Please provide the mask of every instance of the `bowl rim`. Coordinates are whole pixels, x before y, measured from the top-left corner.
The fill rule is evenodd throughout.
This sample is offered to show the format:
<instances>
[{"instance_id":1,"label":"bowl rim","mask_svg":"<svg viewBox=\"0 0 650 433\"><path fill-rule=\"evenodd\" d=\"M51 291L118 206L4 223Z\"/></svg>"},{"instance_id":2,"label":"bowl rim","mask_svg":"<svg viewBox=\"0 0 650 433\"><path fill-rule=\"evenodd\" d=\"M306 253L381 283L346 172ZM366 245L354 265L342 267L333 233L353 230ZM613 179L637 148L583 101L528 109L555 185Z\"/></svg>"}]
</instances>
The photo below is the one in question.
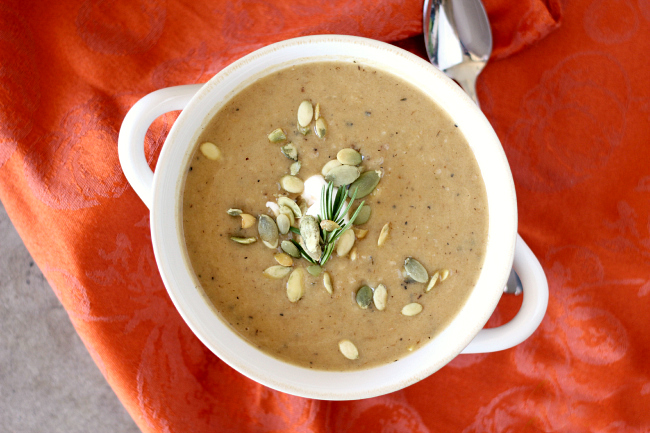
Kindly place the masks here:
<instances>
[{"instance_id":1,"label":"bowl rim","mask_svg":"<svg viewBox=\"0 0 650 433\"><path fill-rule=\"evenodd\" d=\"M383 42L354 36L320 35L290 39L261 48L229 65L207 82L189 102L172 127L159 156L153 180L153 200L150 216L152 240L155 256L162 279L173 303L194 334L215 354L234 369L263 385L297 396L329 400L344 400L374 397L404 388L432 374L457 356L484 326L499 301L513 262L517 225L517 214L514 184L508 163L498 138L484 115L473 102L457 85L429 63L411 53ZM489 228L484 268L470 297L451 324L430 342L411 354L393 363L351 372L338 372L311 370L278 360L253 347L222 321L200 287L187 260L183 238L180 199L191 151L201 128L233 93L261 76L295 62L298 57L301 61L353 59L392 72L422 88L450 114L468 140L481 170L488 194Z\"/></svg>"}]
</instances>

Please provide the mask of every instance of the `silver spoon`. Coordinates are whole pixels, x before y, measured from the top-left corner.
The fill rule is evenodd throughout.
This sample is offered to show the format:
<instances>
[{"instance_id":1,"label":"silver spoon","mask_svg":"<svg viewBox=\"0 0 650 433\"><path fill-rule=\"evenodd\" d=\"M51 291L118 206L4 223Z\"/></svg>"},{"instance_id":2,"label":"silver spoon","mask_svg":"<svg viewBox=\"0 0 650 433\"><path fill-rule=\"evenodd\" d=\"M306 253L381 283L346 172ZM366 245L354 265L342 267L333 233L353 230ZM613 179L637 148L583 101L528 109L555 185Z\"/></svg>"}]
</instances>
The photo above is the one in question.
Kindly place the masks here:
<instances>
[{"instance_id":1,"label":"silver spoon","mask_svg":"<svg viewBox=\"0 0 650 433\"><path fill-rule=\"evenodd\" d=\"M423 26L426 50L431 63L457 82L470 97L479 105L476 93L476 80L488 61L492 50L492 36L488 17L480 0L425 0L423 14ZM517 295L522 293L522 284L516 272L512 270L503 292Z\"/></svg>"},{"instance_id":2,"label":"silver spoon","mask_svg":"<svg viewBox=\"0 0 650 433\"><path fill-rule=\"evenodd\" d=\"M486 64L492 51L492 36L488 17L480 0L424 0L423 22L425 43L428 56L431 63L457 82L472 99L478 104L476 93L476 79Z\"/></svg>"}]
</instances>

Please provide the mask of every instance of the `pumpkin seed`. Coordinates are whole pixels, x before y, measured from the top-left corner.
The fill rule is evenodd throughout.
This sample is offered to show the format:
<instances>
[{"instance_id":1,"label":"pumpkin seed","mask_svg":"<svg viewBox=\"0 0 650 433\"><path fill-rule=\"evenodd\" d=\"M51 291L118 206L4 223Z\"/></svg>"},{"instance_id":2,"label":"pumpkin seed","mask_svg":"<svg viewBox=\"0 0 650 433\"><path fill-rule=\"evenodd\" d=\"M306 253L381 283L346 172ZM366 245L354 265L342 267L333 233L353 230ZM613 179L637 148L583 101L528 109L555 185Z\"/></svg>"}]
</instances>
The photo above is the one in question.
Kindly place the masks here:
<instances>
[{"instance_id":1,"label":"pumpkin seed","mask_svg":"<svg viewBox=\"0 0 650 433\"><path fill-rule=\"evenodd\" d=\"M425 293L430 291L436 284L439 278L440 272L438 271L436 271L432 276L430 279L429 283L425 290Z\"/></svg>"},{"instance_id":2,"label":"pumpkin seed","mask_svg":"<svg viewBox=\"0 0 650 433\"><path fill-rule=\"evenodd\" d=\"M304 279L304 272L303 268L295 268L291 273L288 280L287 285L287 295L290 302L297 302L303 296L305 291L303 279Z\"/></svg>"},{"instance_id":3,"label":"pumpkin seed","mask_svg":"<svg viewBox=\"0 0 650 433\"><path fill-rule=\"evenodd\" d=\"M297 162L292 163L290 167L290 173L293 177L294 176L299 173L299 172L301 168L301 162L299 161L295 161Z\"/></svg>"},{"instance_id":4,"label":"pumpkin seed","mask_svg":"<svg viewBox=\"0 0 650 433\"><path fill-rule=\"evenodd\" d=\"M361 225L367 223L371 215L371 209L368 205L364 204L364 205L359 212L359 213L352 223L355 225ZM356 208L352 213L353 216L356 211Z\"/></svg>"},{"instance_id":5,"label":"pumpkin seed","mask_svg":"<svg viewBox=\"0 0 650 433\"><path fill-rule=\"evenodd\" d=\"M423 310L423 306L421 304L417 303L410 303L403 307L401 313L406 316L413 316L418 314Z\"/></svg>"},{"instance_id":6,"label":"pumpkin seed","mask_svg":"<svg viewBox=\"0 0 650 433\"><path fill-rule=\"evenodd\" d=\"M277 202L279 206L286 206L290 208L295 216L295 217L300 218L301 218L303 214L300 208L296 203L296 202L288 197L278 197Z\"/></svg>"},{"instance_id":7,"label":"pumpkin seed","mask_svg":"<svg viewBox=\"0 0 650 433\"><path fill-rule=\"evenodd\" d=\"M336 250L337 256L341 257L346 255L352 248L354 244L355 240L355 236L352 230L349 229L343 232L339 238L336 242Z\"/></svg>"},{"instance_id":8,"label":"pumpkin seed","mask_svg":"<svg viewBox=\"0 0 650 433\"><path fill-rule=\"evenodd\" d=\"M297 122L296 126L298 130L302 135L306 135L309 134L310 130L309 126L303 127L298 123Z\"/></svg>"},{"instance_id":9,"label":"pumpkin seed","mask_svg":"<svg viewBox=\"0 0 650 433\"><path fill-rule=\"evenodd\" d=\"M388 237L390 230L390 223L386 223L382 228L382 229L378 238L378 246L382 246L386 241Z\"/></svg>"},{"instance_id":10,"label":"pumpkin seed","mask_svg":"<svg viewBox=\"0 0 650 433\"><path fill-rule=\"evenodd\" d=\"M245 237L241 237L231 236L230 239L240 244L244 244L245 245L254 243L257 239L254 237L249 237L243 238Z\"/></svg>"},{"instance_id":11,"label":"pumpkin seed","mask_svg":"<svg viewBox=\"0 0 650 433\"><path fill-rule=\"evenodd\" d=\"M340 341L339 342L339 349L342 354L347 358L351 360L355 360L359 358L358 350L354 344L349 340L345 339Z\"/></svg>"},{"instance_id":12,"label":"pumpkin seed","mask_svg":"<svg viewBox=\"0 0 650 433\"><path fill-rule=\"evenodd\" d=\"M291 226L291 222L289 218L286 214L280 214L276 219L277 224L280 234L285 235L289 232Z\"/></svg>"},{"instance_id":13,"label":"pumpkin seed","mask_svg":"<svg viewBox=\"0 0 650 433\"><path fill-rule=\"evenodd\" d=\"M268 268L263 271L263 275L269 278L280 279L285 277L291 272L291 268L279 265L275 265Z\"/></svg>"},{"instance_id":14,"label":"pumpkin seed","mask_svg":"<svg viewBox=\"0 0 650 433\"><path fill-rule=\"evenodd\" d=\"M298 205L302 215L306 215L309 208L309 204L304 200L300 200L298 203Z\"/></svg>"},{"instance_id":15,"label":"pumpkin seed","mask_svg":"<svg viewBox=\"0 0 650 433\"><path fill-rule=\"evenodd\" d=\"M314 111L312 104L306 100L301 102L298 109L298 125L302 127L307 127L311 122L313 117Z\"/></svg>"},{"instance_id":16,"label":"pumpkin seed","mask_svg":"<svg viewBox=\"0 0 650 433\"><path fill-rule=\"evenodd\" d=\"M322 220L320 223L320 227L324 230L330 232L341 228L339 224L334 221L330 220Z\"/></svg>"},{"instance_id":17,"label":"pumpkin seed","mask_svg":"<svg viewBox=\"0 0 650 433\"><path fill-rule=\"evenodd\" d=\"M321 255L320 238L320 231L319 226L315 217L307 215L300 219L300 232L307 251L312 258L319 257L315 260L319 260Z\"/></svg>"},{"instance_id":18,"label":"pumpkin seed","mask_svg":"<svg viewBox=\"0 0 650 433\"><path fill-rule=\"evenodd\" d=\"M320 138L324 138L327 132L327 125L324 119L320 118L316 120L314 127L314 131L316 135Z\"/></svg>"},{"instance_id":19,"label":"pumpkin seed","mask_svg":"<svg viewBox=\"0 0 650 433\"><path fill-rule=\"evenodd\" d=\"M259 216L258 225L258 232L263 242L267 247L272 248L277 248L279 236L278 232L278 228L275 222L272 218L267 215L263 214Z\"/></svg>"},{"instance_id":20,"label":"pumpkin seed","mask_svg":"<svg viewBox=\"0 0 650 433\"><path fill-rule=\"evenodd\" d=\"M348 165L342 165L332 168L325 176L325 180L328 182L333 182L334 187L338 187L348 185L354 182L360 175L360 168Z\"/></svg>"},{"instance_id":21,"label":"pumpkin seed","mask_svg":"<svg viewBox=\"0 0 650 433\"><path fill-rule=\"evenodd\" d=\"M320 105L321 104L317 103L314 110L314 120L318 120L320 117Z\"/></svg>"},{"instance_id":22,"label":"pumpkin seed","mask_svg":"<svg viewBox=\"0 0 650 433\"><path fill-rule=\"evenodd\" d=\"M386 288L383 284L379 284L374 291L373 296L373 301L377 310L383 311L385 309L387 301L387 292Z\"/></svg>"},{"instance_id":23,"label":"pumpkin seed","mask_svg":"<svg viewBox=\"0 0 650 433\"><path fill-rule=\"evenodd\" d=\"M239 209L232 208L227 210L227 214L231 216L237 216L241 215L243 211L240 209Z\"/></svg>"},{"instance_id":24,"label":"pumpkin seed","mask_svg":"<svg viewBox=\"0 0 650 433\"><path fill-rule=\"evenodd\" d=\"M440 274L440 280L441 282L447 279L450 273L451 272L447 269L443 269Z\"/></svg>"},{"instance_id":25,"label":"pumpkin seed","mask_svg":"<svg viewBox=\"0 0 650 433\"><path fill-rule=\"evenodd\" d=\"M356 188L358 188L357 192L356 199L360 199L365 197L374 191L378 184L380 180L381 176L381 170L376 170L372 171L367 171L361 174L350 186L348 194L351 199L353 193Z\"/></svg>"},{"instance_id":26,"label":"pumpkin seed","mask_svg":"<svg viewBox=\"0 0 650 433\"><path fill-rule=\"evenodd\" d=\"M287 139L285 132L280 128L278 128L270 133L268 136L269 141L273 143L276 143Z\"/></svg>"},{"instance_id":27,"label":"pumpkin seed","mask_svg":"<svg viewBox=\"0 0 650 433\"><path fill-rule=\"evenodd\" d=\"M342 149L337 153L337 159L341 164L355 166L359 165L362 161L362 157L360 153L355 150L350 148Z\"/></svg>"},{"instance_id":28,"label":"pumpkin seed","mask_svg":"<svg viewBox=\"0 0 650 433\"><path fill-rule=\"evenodd\" d=\"M304 185L303 181L299 178L289 175L285 175L287 176L282 177L280 181L282 188L288 192L293 193L302 193L304 189Z\"/></svg>"},{"instance_id":29,"label":"pumpkin seed","mask_svg":"<svg viewBox=\"0 0 650 433\"><path fill-rule=\"evenodd\" d=\"M286 253L291 256L295 258L300 258L301 256L299 251L297 247L291 241L285 240L281 242L281 249Z\"/></svg>"},{"instance_id":30,"label":"pumpkin seed","mask_svg":"<svg viewBox=\"0 0 650 433\"><path fill-rule=\"evenodd\" d=\"M325 176L334 168L343 165L336 159L330 161L324 165L321 171L322 175Z\"/></svg>"},{"instance_id":31,"label":"pumpkin seed","mask_svg":"<svg viewBox=\"0 0 650 433\"><path fill-rule=\"evenodd\" d=\"M311 275L315 277L318 277L322 271L322 270L321 266L317 265L311 265L307 267L307 272Z\"/></svg>"},{"instance_id":32,"label":"pumpkin seed","mask_svg":"<svg viewBox=\"0 0 650 433\"><path fill-rule=\"evenodd\" d=\"M278 205L276 203L272 202L268 201L270 202L266 202L266 206L273 214L276 217L280 214L279 209L280 209Z\"/></svg>"},{"instance_id":33,"label":"pumpkin seed","mask_svg":"<svg viewBox=\"0 0 650 433\"><path fill-rule=\"evenodd\" d=\"M279 209L279 213L284 215L288 217L290 222L290 226L294 226L295 222L295 217L293 212L289 207L285 206L281 206Z\"/></svg>"},{"instance_id":34,"label":"pumpkin seed","mask_svg":"<svg viewBox=\"0 0 650 433\"><path fill-rule=\"evenodd\" d=\"M358 251L357 246L354 246L351 250L349 256L349 257L351 261L355 261L357 259L358 255Z\"/></svg>"},{"instance_id":35,"label":"pumpkin seed","mask_svg":"<svg viewBox=\"0 0 650 433\"><path fill-rule=\"evenodd\" d=\"M325 288L329 294L332 294L333 293L333 289L330 275L326 272L324 272L323 275L323 283Z\"/></svg>"},{"instance_id":36,"label":"pumpkin seed","mask_svg":"<svg viewBox=\"0 0 650 433\"><path fill-rule=\"evenodd\" d=\"M285 267L289 267L293 265L293 259L288 254L284 253L278 253L274 255L274 258L278 264Z\"/></svg>"},{"instance_id":37,"label":"pumpkin seed","mask_svg":"<svg viewBox=\"0 0 650 433\"><path fill-rule=\"evenodd\" d=\"M297 149L293 143L288 143L280 148L282 154L286 156L286 157L295 161L297 161L298 157L298 153Z\"/></svg>"},{"instance_id":38,"label":"pumpkin seed","mask_svg":"<svg viewBox=\"0 0 650 433\"><path fill-rule=\"evenodd\" d=\"M256 219L255 217L249 214L246 214L242 213L241 215L240 213L241 221L241 227L244 229L252 227L255 223Z\"/></svg>"},{"instance_id":39,"label":"pumpkin seed","mask_svg":"<svg viewBox=\"0 0 650 433\"><path fill-rule=\"evenodd\" d=\"M368 232L368 230L362 229L355 229L357 228L353 229L353 230L355 234L356 238L360 240L365 238Z\"/></svg>"},{"instance_id":40,"label":"pumpkin seed","mask_svg":"<svg viewBox=\"0 0 650 433\"><path fill-rule=\"evenodd\" d=\"M217 160L221 157L221 152L219 148L213 143L209 142L205 142L200 145L200 150L205 157L211 160Z\"/></svg>"},{"instance_id":41,"label":"pumpkin seed","mask_svg":"<svg viewBox=\"0 0 650 433\"><path fill-rule=\"evenodd\" d=\"M404 266L407 276L413 280L420 283L425 283L429 280L427 271L426 270L421 263L409 256L405 261Z\"/></svg>"},{"instance_id":42,"label":"pumpkin seed","mask_svg":"<svg viewBox=\"0 0 650 433\"><path fill-rule=\"evenodd\" d=\"M363 309L367 309L371 302L373 298L373 293L372 289L368 286L364 285L357 291L356 296L356 301L359 307Z\"/></svg>"}]
</instances>

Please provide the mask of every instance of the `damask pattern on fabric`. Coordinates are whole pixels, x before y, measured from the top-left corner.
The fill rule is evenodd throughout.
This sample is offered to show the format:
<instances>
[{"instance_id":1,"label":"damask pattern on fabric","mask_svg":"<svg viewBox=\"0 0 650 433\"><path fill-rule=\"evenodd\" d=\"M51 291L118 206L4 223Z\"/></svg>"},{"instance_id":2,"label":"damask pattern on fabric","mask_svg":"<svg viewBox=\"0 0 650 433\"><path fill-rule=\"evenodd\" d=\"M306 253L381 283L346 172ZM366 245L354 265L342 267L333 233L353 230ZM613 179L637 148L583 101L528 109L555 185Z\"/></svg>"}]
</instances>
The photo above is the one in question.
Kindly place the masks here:
<instances>
[{"instance_id":1,"label":"damask pattern on fabric","mask_svg":"<svg viewBox=\"0 0 650 433\"><path fill-rule=\"evenodd\" d=\"M0 198L31 253L51 285L98 366L143 432L359 432L502 432L507 431L650 432L650 378L648 318L650 307L650 88L645 53L650 47L650 3L646 0L484 0L494 34L494 53L477 84L482 108L498 135L510 162L518 194L519 230L546 270L550 288L549 310L537 333L516 348L493 354L461 355L429 378L396 393L363 401L335 402L309 400L273 391L235 372L201 344L176 312L158 273L151 244L148 210L127 183L117 158L117 139L123 116L138 99L161 87L204 82L233 61L269 43L303 35L337 33L363 36L390 42L423 56L421 3L403 0L359 1L281 1L65 0L38 4L9 0L0 5L0 182ZM178 113L167 113L154 122L146 136L145 153L151 167ZM497 326L515 316L522 299L504 296L487 327Z\"/></svg>"}]
</instances>

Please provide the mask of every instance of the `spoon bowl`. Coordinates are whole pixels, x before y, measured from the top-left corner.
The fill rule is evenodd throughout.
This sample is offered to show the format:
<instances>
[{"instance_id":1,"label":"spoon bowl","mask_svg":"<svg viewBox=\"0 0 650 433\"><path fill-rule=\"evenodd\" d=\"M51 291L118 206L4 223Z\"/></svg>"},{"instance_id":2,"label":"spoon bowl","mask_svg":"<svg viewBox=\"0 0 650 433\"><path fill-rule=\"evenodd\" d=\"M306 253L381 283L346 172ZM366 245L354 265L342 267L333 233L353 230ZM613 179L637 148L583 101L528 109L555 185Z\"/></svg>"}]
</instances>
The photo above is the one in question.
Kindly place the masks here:
<instances>
[{"instance_id":1,"label":"spoon bowl","mask_svg":"<svg viewBox=\"0 0 650 433\"><path fill-rule=\"evenodd\" d=\"M423 17L423 24L426 50L431 63L457 82L474 101L478 106L478 101L476 93L476 79L486 64L492 51L492 35L487 15L480 0L426 0L424 4Z\"/></svg>"}]
</instances>

